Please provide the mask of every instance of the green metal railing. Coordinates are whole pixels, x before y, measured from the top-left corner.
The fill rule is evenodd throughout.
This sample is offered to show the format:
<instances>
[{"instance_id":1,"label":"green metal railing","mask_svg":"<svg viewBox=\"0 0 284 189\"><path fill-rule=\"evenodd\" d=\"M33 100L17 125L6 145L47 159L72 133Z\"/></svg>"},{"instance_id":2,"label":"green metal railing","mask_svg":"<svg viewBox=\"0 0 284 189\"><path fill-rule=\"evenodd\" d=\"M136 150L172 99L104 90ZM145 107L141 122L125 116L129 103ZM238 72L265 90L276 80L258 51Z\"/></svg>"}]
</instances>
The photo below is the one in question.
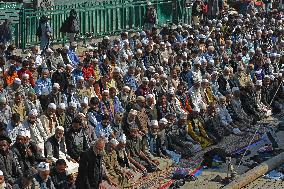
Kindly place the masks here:
<instances>
[{"instance_id":1,"label":"green metal railing","mask_svg":"<svg viewBox=\"0 0 284 189\"><path fill-rule=\"evenodd\" d=\"M107 35L114 35L124 31L133 31L142 30L144 23L144 18L147 2L139 0L108 0L110 1L96 2L91 2L69 5L56 5L48 9L35 9L21 8L19 24L17 24L18 30L18 34L15 40L19 46L23 49L34 44L38 43L38 39L35 34L39 23L39 18L44 14L49 17L49 21L53 31L53 43L62 43L66 41L66 36L58 31L64 21L69 15L70 10L73 8L77 11L80 22L80 37L85 40L89 37L97 37ZM187 8L185 8L185 0L157 0L152 1L152 5L156 8L158 16L158 26L168 23L178 23L183 22L187 23L191 18L191 11Z\"/></svg>"}]
</instances>

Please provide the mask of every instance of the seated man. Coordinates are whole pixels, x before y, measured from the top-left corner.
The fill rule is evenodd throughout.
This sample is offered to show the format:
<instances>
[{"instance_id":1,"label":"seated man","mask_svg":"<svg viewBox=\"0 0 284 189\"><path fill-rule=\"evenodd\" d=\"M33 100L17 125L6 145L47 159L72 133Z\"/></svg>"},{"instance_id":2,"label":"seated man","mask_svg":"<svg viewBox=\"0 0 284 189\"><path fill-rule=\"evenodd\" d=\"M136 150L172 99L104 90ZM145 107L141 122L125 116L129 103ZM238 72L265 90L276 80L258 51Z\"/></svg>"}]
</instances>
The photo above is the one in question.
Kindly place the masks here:
<instances>
[{"instance_id":1,"label":"seated man","mask_svg":"<svg viewBox=\"0 0 284 189\"><path fill-rule=\"evenodd\" d=\"M130 171L121 167L118 161L117 156L115 149L118 144L118 142L116 139L112 139L107 143L106 147L105 152L106 150L106 154L104 157L104 162L105 164L107 177L114 181L120 188L129 187L131 187L131 183L133 184L131 181L134 176Z\"/></svg>"},{"instance_id":2,"label":"seated man","mask_svg":"<svg viewBox=\"0 0 284 189\"><path fill-rule=\"evenodd\" d=\"M58 159L55 164L55 167L51 168L50 175L51 179L53 182L56 189L75 189L75 185L74 181L69 179L68 177L68 173L66 169L67 167L67 165L64 159Z\"/></svg>"},{"instance_id":3,"label":"seated man","mask_svg":"<svg viewBox=\"0 0 284 189\"><path fill-rule=\"evenodd\" d=\"M35 185L33 178L33 174L28 172L27 172L25 173L24 173L22 177L18 178L13 186L13 189L20 189L25 188L23 189L33 188L37 188L41 187L39 185Z\"/></svg>"},{"instance_id":4,"label":"seated man","mask_svg":"<svg viewBox=\"0 0 284 189\"><path fill-rule=\"evenodd\" d=\"M46 141L47 137L47 135L44 130L42 126L41 122L38 118L38 113L36 109L32 109L29 113L28 118L24 121L23 125L23 129L24 128L31 132L30 133L32 141L34 141L42 150L44 145L44 141Z\"/></svg>"},{"instance_id":5,"label":"seated man","mask_svg":"<svg viewBox=\"0 0 284 189\"><path fill-rule=\"evenodd\" d=\"M159 169L163 170L171 166L173 162L169 159L168 160L169 156L166 151L167 147L165 142L162 141L161 135L159 135L159 125L157 120L151 120L149 125L150 127L150 132L147 136L150 155L151 153L154 157L156 159L159 161Z\"/></svg>"},{"instance_id":6,"label":"seated man","mask_svg":"<svg viewBox=\"0 0 284 189\"><path fill-rule=\"evenodd\" d=\"M241 94L240 96L241 104L244 109L244 111L254 119L254 123L255 122L263 117L263 115L259 109L256 96L257 96L256 93L254 85L252 82L248 82L246 86L247 87L242 88L240 94Z\"/></svg>"},{"instance_id":7,"label":"seated man","mask_svg":"<svg viewBox=\"0 0 284 189\"><path fill-rule=\"evenodd\" d=\"M136 182L138 179L142 177L142 175L141 171L132 164L129 159L126 152L126 137L123 133L118 139L118 143L119 142L116 148L117 158L119 165L124 169L128 171L134 176L131 180L133 181L131 182Z\"/></svg>"},{"instance_id":8,"label":"seated man","mask_svg":"<svg viewBox=\"0 0 284 189\"><path fill-rule=\"evenodd\" d=\"M8 137L2 136L0 138L0 149L1 147L0 154L0 170L2 171L5 178L7 184L13 185L16 179L20 177L22 174L21 170L19 169L18 164L15 158L14 157L13 153L10 149L9 151L9 146L11 142L11 141Z\"/></svg>"},{"instance_id":9,"label":"seated man","mask_svg":"<svg viewBox=\"0 0 284 189\"><path fill-rule=\"evenodd\" d=\"M23 173L28 171L32 171L34 166L36 165L36 158L38 154L33 154L31 150L26 145L26 133L23 129L23 131L19 131L17 137L16 136L16 141L12 146L12 148L11 148L14 154L14 158L16 159L18 163L18 167Z\"/></svg>"},{"instance_id":10,"label":"seated man","mask_svg":"<svg viewBox=\"0 0 284 189\"><path fill-rule=\"evenodd\" d=\"M182 157L189 157L193 155L194 153L199 151L202 149L200 144L193 140L188 133L186 122L187 122L187 117L181 116L179 120L172 126L170 130L168 130L167 135L168 145L168 149L182 155Z\"/></svg>"},{"instance_id":11,"label":"seated man","mask_svg":"<svg viewBox=\"0 0 284 189\"><path fill-rule=\"evenodd\" d=\"M238 114L235 107L234 108L234 104L232 102L233 95L230 93L229 92L226 96L226 105L227 103L226 107L232 119L234 124L238 126L242 131L247 130L248 126L249 128L250 122L249 120L244 118L241 115L243 114ZM240 109L239 111L241 111Z\"/></svg>"},{"instance_id":12,"label":"seated man","mask_svg":"<svg viewBox=\"0 0 284 189\"><path fill-rule=\"evenodd\" d=\"M39 187L41 188L56 189L52 180L50 176L50 168L49 163L41 162L38 166L38 172L34 177L34 179L35 185L41 186Z\"/></svg>"},{"instance_id":13,"label":"seated man","mask_svg":"<svg viewBox=\"0 0 284 189\"><path fill-rule=\"evenodd\" d=\"M13 113L15 114L12 114L11 120L8 124L6 128L6 132L10 139L11 139L12 143L13 144L16 140L16 138L20 130L24 130L24 129L21 123L20 119L20 115L17 113Z\"/></svg>"},{"instance_id":14,"label":"seated man","mask_svg":"<svg viewBox=\"0 0 284 189\"><path fill-rule=\"evenodd\" d=\"M139 129L135 125L130 128L130 136L126 143L126 149L128 156L129 159L132 164L145 174L147 174L147 172L153 172L157 170L158 161L152 159L143 152L144 148L143 150L142 138L140 134L139 133Z\"/></svg>"},{"instance_id":15,"label":"seated man","mask_svg":"<svg viewBox=\"0 0 284 189\"><path fill-rule=\"evenodd\" d=\"M217 112L217 108L215 104L216 103L213 103L209 105L208 110L208 118L205 123L205 127L206 133L207 133L209 138L216 144L221 141L221 140L226 134L224 133L228 130L226 130L222 127L220 118Z\"/></svg>"},{"instance_id":16,"label":"seated man","mask_svg":"<svg viewBox=\"0 0 284 189\"><path fill-rule=\"evenodd\" d=\"M102 119L100 123L99 122L97 126L96 127L95 131L97 138L98 136L103 134L107 139L110 139L115 137L114 133L110 125L110 116L106 114L104 114L103 116L102 114Z\"/></svg>"},{"instance_id":17,"label":"seated man","mask_svg":"<svg viewBox=\"0 0 284 189\"><path fill-rule=\"evenodd\" d=\"M246 114L242 106L240 98L240 92L239 88L235 87L233 87L232 90L232 98L231 103L232 107L240 119L247 123L252 123L252 121L253 119Z\"/></svg>"},{"instance_id":18,"label":"seated man","mask_svg":"<svg viewBox=\"0 0 284 189\"><path fill-rule=\"evenodd\" d=\"M202 148L204 148L211 145L212 141L211 140L208 136L204 128L204 121L199 115L200 110L198 107L194 107L190 118L188 123L187 128L189 135L197 142L201 144Z\"/></svg>"},{"instance_id":19,"label":"seated man","mask_svg":"<svg viewBox=\"0 0 284 189\"><path fill-rule=\"evenodd\" d=\"M78 168L78 163L68 155L67 154L66 145L64 137L64 129L62 126L58 126L55 130L55 134L49 138L48 139L45 143L44 150L45 157L52 161L53 163L57 162L58 159L62 159L66 161L68 166L68 169L67 169L70 173L77 172Z\"/></svg>"},{"instance_id":20,"label":"seated man","mask_svg":"<svg viewBox=\"0 0 284 189\"><path fill-rule=\"evenodd\" d=\"M270 106L266 105L263 103L262 90L262 82L261 80L257 80L255 85L256 97L256 101L258 109L261 113L262 115L266 117L271 116L272 113L271 108Z\"/></svg>"},{"instance_id":21,"label":"seated man","mask_svg":"<svg viewBox=\"0 0 284 189\"><path fill-rule=\"evenodd\" d=\"M65 137L67 153L70 157L78 162L80 159L80 157L81 153L89 148L89 143L88 136L84 129L83 130L81 120L79 117L75 117L72 122L72 126L71 127L66 133L66 137Z\"/></svg>"},{"instance_id":22,"label":"seated man","mask_svg":"<svg viewBox=\"0 0 284 189\"><path fill-rule=\"evenodd\" d=\"M235 125L226 107L226 97L222 96L220 97L219 98L219 104L218 108L219 110L218 114L221 120L221 125L222 123L223 128L231 133L237 134L241 134L241 132L237 126L238 125Z\"/></svg>"}]
</instances>

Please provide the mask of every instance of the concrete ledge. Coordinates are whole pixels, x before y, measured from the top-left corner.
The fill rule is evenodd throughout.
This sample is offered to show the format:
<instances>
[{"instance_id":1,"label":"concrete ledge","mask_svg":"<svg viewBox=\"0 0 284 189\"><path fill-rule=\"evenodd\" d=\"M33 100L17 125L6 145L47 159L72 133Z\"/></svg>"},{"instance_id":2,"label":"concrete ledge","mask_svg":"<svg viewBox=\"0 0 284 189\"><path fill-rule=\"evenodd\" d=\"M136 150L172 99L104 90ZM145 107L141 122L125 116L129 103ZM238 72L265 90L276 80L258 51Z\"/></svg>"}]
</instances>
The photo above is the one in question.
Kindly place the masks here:
<instances>
[{"instance_id":1,"label":"concrete ledge","mask_svg":"<svg viewBox=\"0 0 284 189\"><path fill-rule=\"evenodd\" d=\"M284 163L284 152L282 152L282 153L262 163L258 166L241 175L237 176L237 178L233 181L227 185L222 188L226 189L239 189L247 185L263 175L264 174L270 171Z\"/></svg>"}]
</instances>

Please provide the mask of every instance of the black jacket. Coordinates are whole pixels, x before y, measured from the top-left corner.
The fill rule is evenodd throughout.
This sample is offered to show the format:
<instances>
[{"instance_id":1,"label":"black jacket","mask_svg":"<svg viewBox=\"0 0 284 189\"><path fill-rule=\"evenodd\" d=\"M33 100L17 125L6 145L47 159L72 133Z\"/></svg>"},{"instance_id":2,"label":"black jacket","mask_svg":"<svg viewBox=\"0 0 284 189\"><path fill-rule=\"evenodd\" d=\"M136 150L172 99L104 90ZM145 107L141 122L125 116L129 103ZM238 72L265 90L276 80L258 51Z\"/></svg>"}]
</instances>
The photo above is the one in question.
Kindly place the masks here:
<instances>
[{"instance_id":1,"label":"black jacket","mask_svg":"<svg viewBox=\"0 0 284 189\"><path fill-rule=\"evenodd\" d=\"M60 72L57 71L53 73L52 78L52 83L55 84L53 83L58 83L60 86L62 92L65 92L67 89L68 83L67 76L65 72L60 73Z\"/></svg>"},{"instance_id":2,"label":"black jacket","mask_svg":"<svg viewBox=\"0 0 284 189\"><path fill-rule=\"evenodd\" d=\"M30 158L26 153L26 149L24 146L23 148L19 145L16 143L12 146L12 150L14 154L14 158L15 158L18 164L18 168L23 172L30 170L35 163L35 157L33 154Z\"/></svg>"},{"instance_id":3,"label":"black jacket","mask_svg":"<svg viewBox=\"0 0 284 189\"><path fill-rule=\"evenodd\" d=\"M65 21L62 25L61 29L60 27L60 32L67 33L78 33L80 30L80 24L78 18L74 15L70 15Z\"/></svg>"},{"instance_id":4,"label":"black jacket","mask_svg":"<svg viewBox=\"0 0 284 189\"><path fill-rule=\"evenodd\" d=\"M50 174L51 179L54 184L55 188L58 189L69 189L68 183L67 180L67 172L61 173L59 173L57 172L55 167L51 169Z\"/></svg>"},{"instance_id":5,"label":"black jacket","mask_svg":"<svg viewBox=\"0 0 284 189\"><path fill-rule=\"evenodd\" d=\"M79 166L78 175L76 181L76 188L79 189L98 189L99 185L102 181L103 177L103 171L102 164L103 156L99 155L97 155L94 153L92 148L91 148L87 150L87 151L83 153L79 162Z\"/></svg>"},{"instance_id":6,"label":"black jacket","mask_svg":"<svg viewBox=\"0 0 284 189\"><path fill-rule=\"evenodd\" d=\"M44 154L46 158L48 154L47 153L48 149L46 149L50 146L52 148L53 156L54 158L59 159L59 153L60 151L64 153L66 153L65 142L63 138L60 142L59 144L57 140L55 137L55 135L54 135L47 139L46 143L45 141L44 150Z\"/></svg>"},{"instance_id":7,"label":"black jacket","mask_svg":"<svg viewBox=\"0 0 284 189\"><path fill-rule=\"evenodd\" d=\"M5 155L1 153L0 154L0 170L3 172L6 182L12 184L15 182L15 179L19 178L22 174L21 170L18 168L18 164L16 160L13 155L13 152L10 150L8 150L8 151Z\"/></svg>"}]
</instances>

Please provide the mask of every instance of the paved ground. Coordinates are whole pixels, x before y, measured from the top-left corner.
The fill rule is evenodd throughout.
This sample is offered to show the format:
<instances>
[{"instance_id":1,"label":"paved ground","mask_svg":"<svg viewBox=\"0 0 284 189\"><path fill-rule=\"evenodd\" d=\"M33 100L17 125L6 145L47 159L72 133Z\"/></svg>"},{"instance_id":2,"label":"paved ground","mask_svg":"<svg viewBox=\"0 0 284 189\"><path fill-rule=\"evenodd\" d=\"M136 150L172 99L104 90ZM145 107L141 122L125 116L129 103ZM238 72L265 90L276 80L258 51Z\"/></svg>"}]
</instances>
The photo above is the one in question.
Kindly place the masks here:
<instances>
[{"instance_id":1,"label":"paved ground","mask_svg":"<svg viewBox=\"0 0 284 189\"><path fill-rule=\"evenodd\" d=\"M223 185L219 183L211 181L211 179L212 179L218 175L224 178L227 176L227 166L224 162L217 170L207 169L205 169L199 177L198 175L198 180L197 180L193 182L188 182L181 188L184 189L214 189L218 189L222 187ZM245 187L245 189L284 189L284 182L282 181L269 180L269 179L260 178ZM277 133L279 148L284 149L284 131L281 131ZM252 156L256 154L257 150L264 145L264 143L260 143L251 149L250 148L251 154L247 156L245 156L244 160L248 159ZM248 171L249 169L250 168L241 165L238 169L236 165L235 164L236 171L237 171L239 175Z\"/></svg>"}]
</instances>

